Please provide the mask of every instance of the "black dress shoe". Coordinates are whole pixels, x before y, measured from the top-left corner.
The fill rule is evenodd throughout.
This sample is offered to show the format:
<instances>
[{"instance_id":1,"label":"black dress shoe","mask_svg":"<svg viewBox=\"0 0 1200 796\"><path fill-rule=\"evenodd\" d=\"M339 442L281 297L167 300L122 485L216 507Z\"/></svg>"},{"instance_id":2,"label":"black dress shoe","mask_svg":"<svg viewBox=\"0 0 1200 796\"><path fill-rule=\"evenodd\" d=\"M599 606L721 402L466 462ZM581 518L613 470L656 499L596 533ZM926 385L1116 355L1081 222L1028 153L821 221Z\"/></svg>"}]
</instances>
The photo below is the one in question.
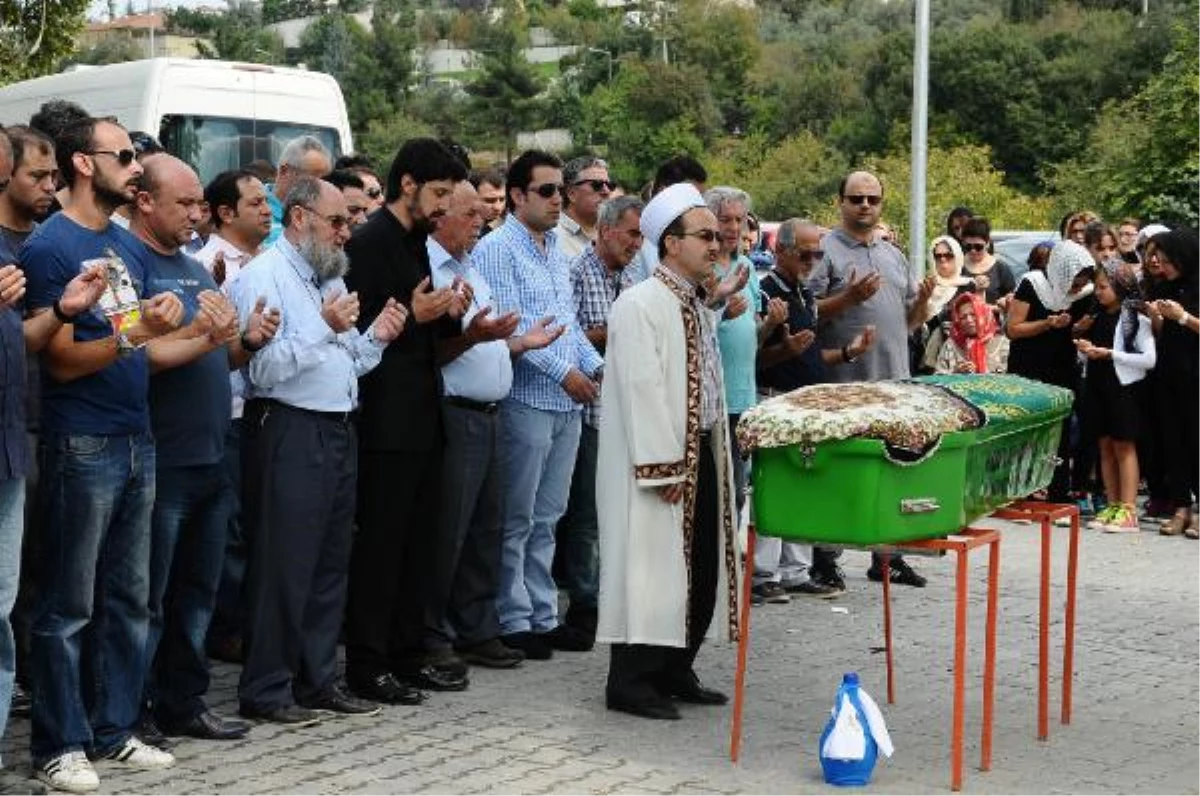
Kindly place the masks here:
<instances>
[{"instance_id":1,"label":"black dress shoe","mask_svg":"<svg viewBox=\"0 0 1200 796\"><path fill-rule=\"evenodd\" d=\"M675 699L682 702L701 705L725 705L728 701L728 697L723 693L703 686L693 672L685 676L668 678L663 681L663 691Z\"/></svg>"},{"instance_id":2,"label":"black dress shoe","mask_svg":"<svg viewBox=\"0 0 1200 796\"><path fill-rule=\"evenodd\" d=\"M466 661L451 647L444 647L427 651L420 662L419 666L432 666L444 672L449 672L464 677L469 675L469 667ZM409 668L401 666L401 671Z\"/></svg>"},{"instance_id":3,"label":"black dress shoe","mask_svg":"<svg viewBox=\"0 0 1200 796\"><path fill-rule=\"evenodd\" d=\"M377 715L383 710L378 702L361 699L346 692L338 685L333 685L314 697L303 700L300 704L304 707L317 712L364 717Z\"/></svg>"},{"instance_id":4,"label":"black dress shoe","mask_svg":"<svg viewBox=\"0 0 1200 796\"><path fill-rule=\"evenodd\" d=\"M610 694L606 698L606 705L609 710L619 711L645 718L659 720L680 720L680 714L677 708L667 699L660 697L631 698Z\"/></svg>"},{"instance_id":5,"label":"black dress shoe","mask_svg":"<svg viewBox=\"0 0 1200 796\"><path fill-rule=\"evenodd\" d=\"M165 751L171 749L174 744L170 741L152 716L144 714L141 718L135 734L143 743Z\"/></svg>"},{"instance_id":6,"label":"black dress shoe","mask_svg":"<svg viewBox=\"0 0 1200 796\"><path fill-rule=\"evenodd\" d=\"M18 717L23 717L28 718L31 713L32 701L28 692L18 683L14 682L10 706L10 715Z\"/></svg>"},{"instance_id":7,"label":"black dress shoe","mask_svg":"<svg viewBox=\"0 0 1200 796\"><path fill-rule=\"evenodd\" d=\"M571 626L560 624L552 630L545 633L539 634L553 649L565 651L578 652L590 651L594 645L594 636Z\"/></svg>"},{"instance_id":8,"label":"black dress shoe","mask_svg":"<svg viewBox=\"0 0 1200 796\"><path fill-rule=\"evenodd\" d=\"M594 638L596 631L598 619L598 610L596 606L576 606L573 601L566 613L563 623L584 633Z\"/></svg>"},{"instance_id":9,"label":"black dress shoe","mask_svg":"<svg viewBox=\"0 0 1200 796\"><path fill-rule=\"evenodd\" d=\"M927 580L914 570L908 563L898 556L894 556L889 563L889 579L891 583L921 588L925 587ZM882 582L883 578L882 566L873 562L866 574L869 580L876 582Z\"/></svg>"},{"instance_id":10,"label":"black dress shoe","mask_svg":"<svg viewBox=\"0 0 1200 796\"><path fill-rule=\"evenodd\" d=\"M320 717L317 712L295 704L290 705L261 708L243 705L239 712L245 718L257 721L278 724L293 728L301 728L314 726L320 723Z\"/></svg>"},{"instance_id":11,"label":"black dress shoe","mask_svg":"<svg viewBox=\"0 0 1200 796\"><path fill-rule=\"evenodd\" d=\"M459 652L464 660L469 664L490 668L503 669L516 667L524 661L525 657L524 653L519 650L508 647L498 639L492 639L485 642L460 648Z\"/></svg>"},{"instance_id":12,"label":"black dress shoe","mask_svg":"<svg viewBox=\"0 0 1200 796\"><path fill-rule=\"evenodd\" d=\"M451 668L446 668L435 665L426 665L413 672L399 671L394 673L397 680L417 688L432 691L463 691L469 686L469 680L466 675Z\"/></svg>"},{"instance_id":13,"label":"black dress shoe","mask_svg":"<svg viewBox=\"0 0 1200 796\"><path fill-rule=\"evenodd\" d=\"M237 740L243 738L248 734L251 725L243 721L223 719L207 709L180 724L164 723L164 729L168 735L189 737L207 740Z\"/></svg>"},{"instance_id":14,"label":"black dress shoe","mask_svg":"<svg viewBox=\"0 0 1200 796\"><path fill-rule=\"evenodd\" d=\"M399 682L390 671L370 676L347 676L347 686L358 697L379 703L395 705L419 705L427 698L423 692Z\"/></svg>"},{"instance_id":15,"label":"black dress shoe","mask_svg":"<svg viewBox=\"0 0 1200 796\"><path fill-rule=\"evenodd\" d=\"M507 647L519 650L524 653L527 660L550 660L553 656L553 649L545 637L546 634L535 634L527 631L523 631L500 636L500 641Z\"/></svg>"}]
</instances>

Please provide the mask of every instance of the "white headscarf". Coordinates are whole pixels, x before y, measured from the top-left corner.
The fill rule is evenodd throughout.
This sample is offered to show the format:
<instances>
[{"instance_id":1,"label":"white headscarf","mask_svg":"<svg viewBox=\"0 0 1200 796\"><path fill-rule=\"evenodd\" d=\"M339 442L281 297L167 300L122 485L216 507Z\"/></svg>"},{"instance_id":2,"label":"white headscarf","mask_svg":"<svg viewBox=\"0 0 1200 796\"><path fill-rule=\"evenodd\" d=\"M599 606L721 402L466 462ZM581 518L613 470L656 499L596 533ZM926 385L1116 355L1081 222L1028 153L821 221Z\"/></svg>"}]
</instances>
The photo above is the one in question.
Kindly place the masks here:
<instances>
[{"instance_id":1,"label":"white headscarf","mask_svg":"<svg viewBox=\"0 0 1200 796\"><path fill-rule=\"evenodd\" d=\"M929 246L928 253L931 272L935 279L935 286L927 302L929 318L935 317L957 293L960 287L970 284L974 281L963 274L964 255L958 241L949 235L942 235L933 239ZM938 246L944 244L948 246L954 258L955 267L954 276L947 278L940 275L934 253Z\"/></svg>"},{"instance_id":2,"label":"white headscarf","mask_svg":"<svg viewBox=\"0 0 1200 796\"><path fill-rule=\"evenodd\" d=\"M1073 302L1091 293L1094 288L1090 283L1072 294L1072 284L1077 275L1086 269L1095 269L1095 260L1085 247L1070 240L1057 241L1051 252L1044 272L1036 270L1029 271L1021 279L1030 283L1044 307L1050 312L1055 313L1067 310Z\"/></svg>"}]
</instances>

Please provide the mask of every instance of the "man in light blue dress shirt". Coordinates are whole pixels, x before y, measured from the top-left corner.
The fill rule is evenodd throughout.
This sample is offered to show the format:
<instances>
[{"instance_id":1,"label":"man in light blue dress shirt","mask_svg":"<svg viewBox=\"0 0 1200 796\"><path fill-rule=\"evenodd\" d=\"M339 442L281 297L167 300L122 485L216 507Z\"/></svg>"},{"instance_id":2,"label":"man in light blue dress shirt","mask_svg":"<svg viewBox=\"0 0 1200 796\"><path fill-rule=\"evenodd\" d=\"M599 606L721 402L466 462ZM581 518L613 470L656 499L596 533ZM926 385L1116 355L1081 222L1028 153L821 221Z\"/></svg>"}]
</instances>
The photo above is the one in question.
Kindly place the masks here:
<instances>
[{"instance_id":1,"label":"man in light blue dress shirt","mask_svg":"<svg viewBox=\"0 0 1200 796\"><path fill-rule=\"evenodd\" d=\"M596 398L603 360L576 322L568 259L557 248L553 229L562 210L562 163L551 154L531 150L522 154L510 167L506 191L509 213L504 225L481 241L474 254L476 264L492 289L494 313L520 312L518 332L528 331L540 318L552 317L568 330L547 348L527 353L515 365L512 391L500 408L502 451L501 455L503 548L498 613L503 643L523 651L531 659L550 659L554 649L581 650L591 648L588 638L557 622L557 590L550 572L555 548L554 529L566 506L580 432L580 407Z\"/></svg>"},{"instance_id":2,"label":"man in light blue dress shirt","mask_svg":"<svg viewBox=\"0 0 1200 796\"><path fill-rule=\"evenodd\" d=\"M344 196L329 183L304 176L296 181L285 199L283 236L243 270L232 291L241 319L248 319L260 297L283 314L276 337L253 356L247 367L244 515L251 550L247 580L248 604L244 666L239 686L240 710L245 717L292 726L309 726L319 721L319 711L350 715L375 714L379 706L348 695L337 677L337 642L344 612L357 474L357 443L351 415L357 404L358 378L379 364L385 347L401 333L407 315L403 307L390 300L364 334L357 331L358 299L341 281L348 262L342 248L350 233Z\"/></svg>"}]
</instances>

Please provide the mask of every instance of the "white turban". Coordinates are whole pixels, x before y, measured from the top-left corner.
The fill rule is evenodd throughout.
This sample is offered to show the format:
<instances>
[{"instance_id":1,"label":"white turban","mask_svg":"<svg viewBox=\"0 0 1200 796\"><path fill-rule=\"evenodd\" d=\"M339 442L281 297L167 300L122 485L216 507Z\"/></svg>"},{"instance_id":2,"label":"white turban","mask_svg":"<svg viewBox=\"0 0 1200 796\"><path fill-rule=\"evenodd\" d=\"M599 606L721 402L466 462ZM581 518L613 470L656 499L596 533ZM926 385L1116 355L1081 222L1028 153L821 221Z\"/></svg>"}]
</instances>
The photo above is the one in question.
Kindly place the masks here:
<instances>
[{"instance_id":1,"label":"white turban","mask_svg":"<svg viewBox=\"0 0 1200 796\"><path fill-rule=\"evenodd\" d=\"M670 224L690 209L708 207L702 196L692 183L684 182L669 186L653 197L643 210L640 221L640 228L645 239L652 245L657 247L664 232Z\"/></svg>"}]
</instances>

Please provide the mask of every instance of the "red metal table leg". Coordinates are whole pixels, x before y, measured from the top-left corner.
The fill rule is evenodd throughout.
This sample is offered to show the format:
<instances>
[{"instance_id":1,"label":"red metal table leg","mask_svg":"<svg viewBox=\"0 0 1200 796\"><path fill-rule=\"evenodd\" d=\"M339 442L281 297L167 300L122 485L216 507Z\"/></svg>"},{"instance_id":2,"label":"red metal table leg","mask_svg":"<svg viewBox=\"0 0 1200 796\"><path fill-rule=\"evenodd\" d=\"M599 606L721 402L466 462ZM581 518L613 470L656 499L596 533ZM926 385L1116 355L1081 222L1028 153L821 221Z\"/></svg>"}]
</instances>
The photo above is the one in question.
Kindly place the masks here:
<instances>
[{"instance_id":1,"label":"red metal table leg","mask_svg":"<svg viewBox=\"0 0 1200 796\"><path fill-rule=\"evenodd\" d=\"M750 525L748 529L743 581L741 591L742 603L740 607L739 632L733 713L731 724L730 756L732 762L738 763L740 750L745 677L747 662L750 631L750 606L751 584L753 575L756 538L754 526Z\"/></svg>"},{"instance_id":2,"label":"red metal table leg","mask_svg":"<svg viewBox=\"0 0 1200 796\"><path fill-rule=\"evenodd\" d=\"M892 616L890 598L890 568L888 558L885 554L882 561L884 617L885 652L887 683L887 704L895 704L894 671L892 636Z\"/></svg>"},{"instance_id":3,"label":"red metal table leg","mask_svg":"<svg viewBox=\"0 0 1200 796\"><path fill-rule=\"evenodd\" d=\"M1071 718L1074 640L1076 599L1076 583L1080 527L1080 516L1076 507L1070 518L1071 522L1069 545L1065 623L1061 719L1062 724L1069 725Z\"/></svg>"},{"instance_id":4,"label":"red metal table leg","mask_svg":"<svg viewBox=\"0 0 1200 796\"><path fill-rule=\"evenodd\" d=\"M1039 609L1038 683L1038 721L1037 737L1039 741L1048 739L1049 641L1050 581L1052 520L1044 514L1041 519L1041 555Z\"/></svg>"},{"instance_id":5,"label":"red metal table leg","mask_svg":"<svg viewBox=\"0 0 1200 796\"><path fill-rule=\"evenodd\" d=\"M951 789L960 792L962 784L963 755L964 697L966 658L967 589L968 583L967 552L964 548L957 551L956 570L956 597L955 620L954 661L954 680L951 752Z\"/></svg>"},{"instance_id":6,"label":"red metal table leg","mask_svg":"<svg viewBox=\"0 0 1200 796\"><path fill-rule=\"evenodd\" d=\"M985 637L985 662L983 692L983 723L981 743L981 771L989 771L991 766L995 666L996 656L996 632L998 605L998 585L1000 553L1000 545L998 537L989 547L987 609Z\"/></svg>"}]
</instances>

